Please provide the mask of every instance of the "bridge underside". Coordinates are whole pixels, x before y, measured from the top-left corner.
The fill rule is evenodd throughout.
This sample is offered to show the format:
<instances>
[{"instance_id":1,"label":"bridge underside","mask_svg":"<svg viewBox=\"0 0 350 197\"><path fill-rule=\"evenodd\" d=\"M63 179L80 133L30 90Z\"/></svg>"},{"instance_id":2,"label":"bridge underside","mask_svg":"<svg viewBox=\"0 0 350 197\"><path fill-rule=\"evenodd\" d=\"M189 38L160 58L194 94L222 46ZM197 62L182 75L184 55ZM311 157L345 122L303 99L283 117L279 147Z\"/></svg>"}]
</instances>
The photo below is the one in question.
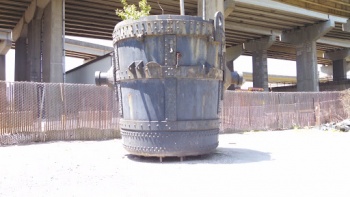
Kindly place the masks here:
<instances>
[{"instance_id":1,"label":"bridge underside","mask_svg":"<svg viewBox=\"0 0 350 197\"><path fill-rule=\"evenodd\" d=\"M328 53L336 53L350 48L350 37L348 20L350 15L350 2L346 0L339 1L299 0L258 0L220 0L212 1L206 0L208 4L217 6L206 8L207 13L219 10L225 13L225 22L226 40L228 52L235 51L237 54L226 54L233 58L243 54L253 56L262 52L266 54L261 57L296 61L299 57L301 63L297 66L301 76L303 72L314 74L314 68L316 64L331 65L337 65L334 71L339 74L339 70L346 72L348 56L344 56L339 59L329 58ZM35 22L39 21L38 25L46 23L57 30L45 32L45 28L38 32L43 36L35 38L37 43L43 43L47 48L46 52L49 53L47 63L54 71L53 75L58 72L53 68L59 66L64 67L63 62L56 61L65 55L87 59L92 59L98 56L99 52L91 53L91 51L78 49L70 43L62 44L62 54L57 54L57 43L54 50L51 45L62 35L75 36L110 40L115 25L121 19L115 15L115 8L122 8L120 1L102 1L88 0L84 1L68 0L19 0L17 1L1 1L0 28L12 31L12 48L21 49L25 44L23 37L27 39ZM151 14L179 14L179 1L166 0L162 1L148 0L152 8ZM201 0L185 0L185 15L201 15ZM300 47L298 41L286 38L306 32L310 36L301 41L312 44L315 48ZM257 43L266 38L273 39L267 48L259 51L254 48L245 47L253 42ZM307 81L310 79L300 76L297 81ZM311 51L304 56L300 56L303 50ZM317 91L316 87L300 91ZM32 80L36 77L24 77L24 80ZM135 0L129 0L129 4L139 2ZM55 7L54 12L50 12L50 6ZM57 23L57 18L61 18L63 22ZM55 82L49 78L43 81ZM261 87L266 81L256 85ZM242 50L230 50L230 48L237 48ZM2 42L9 41L1 37ZM313 32L322 31L319 35ZM338 78L345 75L337 74ZM317 77L310 80L317 81ZM0 60L0 70L2 65ZM260 60L264 62L265 58ZM61 8L57 10L57 6Z\"/></svg>"}]
</instances>

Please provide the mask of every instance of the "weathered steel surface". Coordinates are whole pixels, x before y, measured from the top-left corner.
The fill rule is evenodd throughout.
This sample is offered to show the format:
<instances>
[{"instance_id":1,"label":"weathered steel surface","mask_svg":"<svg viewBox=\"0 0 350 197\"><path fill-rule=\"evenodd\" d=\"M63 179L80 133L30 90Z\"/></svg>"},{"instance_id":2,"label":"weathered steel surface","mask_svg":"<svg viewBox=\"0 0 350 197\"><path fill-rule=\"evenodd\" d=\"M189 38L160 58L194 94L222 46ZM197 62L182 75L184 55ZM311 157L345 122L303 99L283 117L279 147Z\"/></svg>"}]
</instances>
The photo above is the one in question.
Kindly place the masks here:
<instances>
[{"instance_id":1,"label":"weathered steel surface","mask_svg":"<svg viewBox=\"0 0 350 197\"><path fill-rule=\"evenodd\" d=\"M135 63L133 62L126 71L121 70L117 71L117 81L124 80L122 81L128 80L152 78L183 78L204 79L208 79L221 80L223 77L223 70L216 68L209 68L197 66L176 67L172 66L162 66L154 62L148 63L145 67L141 66L135 70ZM141 61L139 65L144 65Z\"/></svg>"},{"instance_id":2,"label":"weathered steel surface","mask_svg":"<svg viewBox=\"0 0 350 197\"><path fill-rule=\"evenodd\" d=\"M217 148L219 127L218 115L221 100L223 75L223 49L224 45L223 20L222 14L216 14L216 20L206 21L199 17L166 15L145 17L135 21L124 21L116 25L113 35L116 61L115 66L115 76L120 104L121 114L120 126L125 148L132 154L147 156L182 156L206 154Z\"/></svg>"},{"instance_id":3,"label":"weathered steel surface","mask_svg":"<svg viewBox=\"0 0 350 197\"><path fill-rule=\"evenodd\" d=\"M153 131L135 132L125 131L125 130L121 133L124 141L123 146L132 154L146 156L157 156L161 157L168 156L185 156L206 154L212 152L218 145L218 131L216 128L215 130L193 131L181 131L173 132Z\"/></svg>"}]
</instances>

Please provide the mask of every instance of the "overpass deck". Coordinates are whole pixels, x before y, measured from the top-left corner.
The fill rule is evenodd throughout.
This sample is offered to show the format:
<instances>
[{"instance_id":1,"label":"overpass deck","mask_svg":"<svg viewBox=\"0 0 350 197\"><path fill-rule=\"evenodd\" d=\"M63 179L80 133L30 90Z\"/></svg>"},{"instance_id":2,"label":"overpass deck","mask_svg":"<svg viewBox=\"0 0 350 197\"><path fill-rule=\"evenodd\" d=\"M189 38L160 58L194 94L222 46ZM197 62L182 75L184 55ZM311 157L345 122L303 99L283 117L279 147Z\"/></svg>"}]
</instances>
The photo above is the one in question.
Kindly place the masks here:
<instances>
[{"instance_id":1,"label":"overpass deck","mask_svg":"<svg viewBox=\"0 0 350 197\"><path fill-rule=\"evenodd\" d=\"M268 51L268 57L272 58L290 60L295 60L295 47L290 44L279 41L279 36L283 32L319 23L324 21L331 20L335 20L335 27L323 37L319 39L317 44L318 56L318 63L330 65L332 61L323 58L323 52L338 50L345 48L350 48L350 33L343 30L350 15L350 1L329 1L325 3L314 0L299 0L295 1L285 0L234 0L234 7L226 1L226 28L227 46L234 46L269 35L277 35L277 41ZM119 22L120 18L115 15L115 8L122 8L121 3L117 0L106 0L102 1L90 0L79 1L77 0L65 0L65 29L66 35L77 36L110 40L115 24ZM30 0L20 0L16 1L8 0L1 0L0 5L2 11L0 15L0 28L9 29L14 30L32 2ZM160 7L157 0L148 0L152 8L151 14L179 14L179 0L166 0L160 1ZM185 0L185 10L187 15L197 15L197 0ZM84 57L84 54L78 53L71 51L67 51L66 55ZM251 55L251 51L245 51L244 55ZM129 0L128 3L136 3L136 0ZM86 57L91 58L87 53Z\"/></svg>"}]
</instances>

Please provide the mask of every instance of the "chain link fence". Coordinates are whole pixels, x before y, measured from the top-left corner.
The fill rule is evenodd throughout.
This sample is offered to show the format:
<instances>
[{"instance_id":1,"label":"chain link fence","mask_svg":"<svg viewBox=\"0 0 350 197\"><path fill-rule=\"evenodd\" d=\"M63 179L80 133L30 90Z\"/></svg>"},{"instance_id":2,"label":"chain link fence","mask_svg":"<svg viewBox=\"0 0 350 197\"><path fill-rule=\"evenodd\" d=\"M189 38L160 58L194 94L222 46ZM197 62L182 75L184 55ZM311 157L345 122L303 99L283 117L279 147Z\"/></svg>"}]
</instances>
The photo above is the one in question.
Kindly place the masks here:
<instances>
[{"instance_id":1,"label":"chain link fence","mask_svg":"<svg viewBox=\"0 0 350 197\"><path fill-rule=\"evenodd\" d=\"M107 87L98 87L94 85L62 84L22 82L0 82L0 145L20 144L32 142L41 142L59 140L92 140L107 139L119 137L118 120L118 112L115 94Z\"/></svg>"},{"instance_id":2,"label":"chain link fence","mask_svg":"<svg viewBox=\"0 0 350 197\"><path fill-rule=\"evenodd\" d=\"M340 101L341 93L339 92L319 92L315 93L309 92L274 93L260 92L226 92L223 104L223 111L221 117L223 132L245 131L256 130L277 130L315 126L319 126L321 124L331 122L336 122L348 118Z\"/></svg>"},{"instance_id":3,"label":"chain link fence","mask_svg":"<svg viewBox=\"0 0 350 197\"><path fill-rule=\"evenodd\" d=\"M92 85L39 83L27 82L0 82L0 145L22 144L26 143L65 140L99 140L120 137L118 124L119 120L118 104L116 96L111 88ZM329 122L336 122L348 118L340 101L341 92L300 93L282 93L248 92L227 91L224 96L223 109L221 113L221 132L229 132L259 130L268 130L289 129L297 127L313 126Z\"/></svg>"}]
</instances>

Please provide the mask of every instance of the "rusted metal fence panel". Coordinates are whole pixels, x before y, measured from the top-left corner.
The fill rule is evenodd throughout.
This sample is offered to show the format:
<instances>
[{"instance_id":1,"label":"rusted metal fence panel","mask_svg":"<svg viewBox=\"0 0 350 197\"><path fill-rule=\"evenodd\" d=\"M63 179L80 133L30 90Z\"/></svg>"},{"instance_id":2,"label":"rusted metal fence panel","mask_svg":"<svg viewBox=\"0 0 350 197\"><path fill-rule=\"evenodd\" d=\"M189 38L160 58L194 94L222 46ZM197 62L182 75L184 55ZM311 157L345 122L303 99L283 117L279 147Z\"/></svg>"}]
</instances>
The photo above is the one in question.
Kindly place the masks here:
<instances>
[{"instance_id":1,"label":"rusted metal fence panel","mask_svg":"<svg viewBox=\"0 0 350 197\"><path fill-rule=\"evenodd\" d=\"M297 128L311 126L316 126L323 123L332 122L336 122L341 120L347 118L340 100L340 92L323 92L313 93L309 92L297 93L277 93L255 92L226 92L224 100L222 116L222 128L223 132L258 130L273 130Z\"/></svg>"},{"instance_id":2,"label":"rusted metal fence panel","mask_svg":"<svg viewBox=\"0 0 350 197\"><path fill-rule=\"evenodd\" d=\"M95 140L119 137L119 121L118 102L111 88L91 85L34 83L24 82L0 82L0 145L17 144L58 140ZM340 121L347 117L340 100L340 92L296 93L238 92L226 91L221 114L221 132L228 132L258 130L272 130L298 128L318 125L323 123Z\"/></svg>"},{"instance_id":3,"label":"rusted metal fence panel","mask_svg":"<svg viewBox=\"0 0 350 197\"><path fill-rule=\"evenodd\" d=\"M118 115L117 110L118 104L115 96L110 88L106 87L98 87L93 85L63 84L19 82L0 82L0 145L17 144L41 141L64 140L90 140L107 139L119 137Z\"/></svg>"}]
</instances>

